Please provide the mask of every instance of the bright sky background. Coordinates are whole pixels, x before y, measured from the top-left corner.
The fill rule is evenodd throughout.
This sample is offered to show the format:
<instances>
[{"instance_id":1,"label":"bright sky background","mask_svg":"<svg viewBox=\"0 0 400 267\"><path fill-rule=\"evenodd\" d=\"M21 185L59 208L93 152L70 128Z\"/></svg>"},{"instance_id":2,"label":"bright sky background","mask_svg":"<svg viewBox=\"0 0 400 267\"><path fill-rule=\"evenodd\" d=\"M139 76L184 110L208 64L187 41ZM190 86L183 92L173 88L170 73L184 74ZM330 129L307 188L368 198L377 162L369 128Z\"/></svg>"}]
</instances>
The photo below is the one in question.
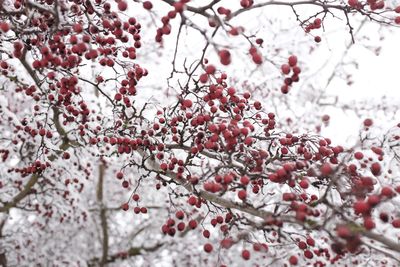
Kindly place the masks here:
<instances>
[{"instance_id":1,"label":"bright sky background","mask_svg":"<svg viewBox=\"0 0 400 267\"><path fill-rule=\"evenodd\" d=\"M400 122L400 101L399 72L400 48L399 50L400 38L400 32L397 28L393 33L389 34L387 38L382 42L382 49L379 56L374 55L368 50L361 48L356 49L351 52L352 57L356 56L359 63L359 69L352 71L354 83L352 86L348 86L344 81L337 80L329 86L328 91L338 95L342 101L350 102L365 99L367 103L380 103L382 97L387 96L388 102L399 107L395 118L396 122ZM324 129L323 133L337 141L344 142L348 141L349 134L357 135L361 122L365 118L359 118L353 113L345 113L334 111L334 109L326 109L332 111L331 116L330 127ZM377 109L376 113L380 118L384 118ZM379 124L384 125L385 121L380 121L374 120Z\"/></svg>"}]
</instances>

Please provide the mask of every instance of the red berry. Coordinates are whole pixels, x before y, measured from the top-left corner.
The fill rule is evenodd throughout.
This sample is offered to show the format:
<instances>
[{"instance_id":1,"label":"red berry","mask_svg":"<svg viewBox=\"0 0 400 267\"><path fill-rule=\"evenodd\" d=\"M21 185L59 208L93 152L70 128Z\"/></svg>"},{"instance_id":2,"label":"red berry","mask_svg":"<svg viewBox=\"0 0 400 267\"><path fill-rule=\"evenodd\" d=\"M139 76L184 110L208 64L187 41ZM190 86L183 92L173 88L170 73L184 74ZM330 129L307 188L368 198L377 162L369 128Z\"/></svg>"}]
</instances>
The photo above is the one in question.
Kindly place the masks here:
<instances>
[{"instance_id":1,"label":"red berry","mask_svg":"<svg viewBox=\"0 0 400 267\"><path fill-rule=\"evenodd\" d=\"M304 180L301 180L299 184L301 188L306 189L309 187L309 184L307 179L302 179Z\"/></svg>"},{"instance_id":2,"label":"red berry","mask_svg":"<svg viewBox=\"0 0 400 267\"><path fill-rule=\"evenodd\" d=\"M147 1L143 2L143 7L147 10L151 10L153 7L152 3L150 1Z\"/></svg>"},{"instance_id":3,"label":"red berry","mask_svg":"<svg viewBox=\"0 0 400 267\"><path fill-rule=\"evenodd\" d=\"M182 0L181 2L176 2L173 4L176 12L178 13L182 13L185 7L185 2L184 4Z\"/></svg>"},{"instance_id":4,"label":"red berry","mask_svg":"<svg viewBox=\"0 0 400 267\"><path fill-rule=\"evenodd\" d=\"M356 152L354 155L354 156L357 160L361 160L364 156L362 152Z\"/></svg>"},{"instance_id":5,"label":"red berry","mask_svg":"<svg viewBox=\"0 0 400 267\"><path fill-rule=\"evenodd\" d=\"M400 228L400 219L394 219L392 222L393 227L398 228Z\"/></svg>"},{"instance_id":6,"label":"red berry","mask_svg":"<svg viewBox=\"0 0 400 267\"><path fill-rule=\"evenodd\" d=\"M193 220L190 220L189 222L189 226L191 229L195 229L197 226L197 221Z\"/></svg>"},{"instance_id":7,"label":"red berry","mask_svg":"<svg viewBox=\"0 0 400 267\"><path fill-rule=\"evenodd\" d=\"M129 204L127 203L125 203L121 205L122 210L127 211L129 208Z\"/></svg>"},{"instance_id":8,"label":"red berry","mask_svg":"<svg viewBox=\"0 0 400 267\"><path fill-rule=\"evenodd\" d=\"M197 198L195 196L191 196L190 198L189 196L188 203L193 206L196 205L197 201Z\"/></svg>"},{"instance_id":9,"label":"red berry","mask_svg":"<svg viewBox=\"0 0 400 267\"><path fill-rule=\"evenodd\" d=\"M121 0L118 2L118 8L120 11L124 11L126 10L128 6L126 2L127 1Z\"/></svg>"},{"instance_id":10,"label":"red berry","mask_svg":"<svg viewBox=\"0 0 400 267\"><path fill-rule=\"evenodd\" d=\"M327 176L331 174L333 170L332 169L331 165L328 163L324 163L321 167L320 169L321 173L323 176Z\"/></svg>"},{"instance_id":11,"label":"red berry","mask_svg":"<svg viewBox=\"0 0 400 267\"><path fill-rule=\"evenodd\" d=\"M371 165L370 169L372 173L376 176L380 175L381 171L381 167L379 163L376 162L372 164Z\"/></svg>"},{"instance_id":12,"label":"red berry","mask_svg":"<svg viewBox=\"0 0 400 267\"><path fill-rule=\"evenodd\" d=\"M292 201L296 199L296 195L293 193L286 193L288 192L282 194L282 199L285 201Z\"/></svg>"},{"instance_id":13,"label":"red berry","mask_svg":"<svg viewBox=\"0 0 400 267\"><path fill-rule=\"evenodd\" d=\"M303 241L301 241L298 243L298 247L303 250L307 248L307 244Z\"/></svg>"},{"instance_id":14,"label":"red berry","mask_svg":"<svg viewBox=\"0 0 400 267\"><path fill-rule=\"evenodd\" d=\"M213 248L212 244L208 243L204 245L204 251L208 253L212 252Z\"/></svg>"},{"instance_id":15,"label":"red berry","mask_svg":"<svg viewBox=\"0 0 400 267\"><path fill-rule=\"evenodd\" d=\"M375 154L379 155L383 155L384 154L381 148L377 147L372 147L371 149Z\"/></svg>"},{"instance_id":16,"label":"red berry","mask_svg":"<svg viewBox=\"0 0 400 267\"><path fill-rule=\"evenodd\" d=\"M0 67L3 69L7 69L8 67L8 63L5 61L0 61Z\"/></svg>"},{"instance_id":17,"label":"red berry","mask_svg":"<svg viewBox=\"0 0 400 267\"><path fill-rule=\"evenodd\" d=\"M122 179L123 177L124 176L122 172L118 172L116 175L116 176L118 179Z\"/></svg>"},{"instance_id":18,"label":"red berry","mask_svg":"<svg viewBox=\"0 0 400 267\"><path fill-rule=\"evenodd\" d=\"M118 94L115 94L114 98L117 102L118 101L122 100L122 95L120 93L116 93Z\"/></svg>"},{"instance_id":19,"label":"red berry","mask_svg":"<svg viewBox=\"0 0 400 267\"><path fill-rule=\"evenodd\" d=\"M212 75L215 73L216 69L213 65L208 65L205 70L207 74Z\"/></svg>"},{"instance_id":20,"label":"red berry","mask_svg":"<svg viewBox=\"0 0 400 267\"><path fill-rule=\"evenodd\" d=\"M293 257L292 255L289 259L289 263L292 265L297 265L298 263L298 258L297 257L293 255Z\"/></svg>"},{"instance_id":21,"label":"red berry","mask_svg":"<svg viewBox=\"0 0 400 267\"><path fill-rule=\"evenodd\" d=\"M247 186L250 181L249 177L245 175L244 177L243 175L240 179L241 184Z\"/></svg>"},{"instance_id":22,"label":"red berry","mask_svg":"<svg viewBox=\"0 0 400 267\"><path fill-rule=\"evenodd\" d=\"M139 199L140 198L138 194L134 194L132 197L132 198L134 201L138 201Z\"/></svg>"},{"instance_id":23,"label":"red berry","mask_svg":"<svg viewBox=\"0 0 400 267\"><path fill-rule=\"evenodd\" d=\"M375 228L375 224L372 218L370 217L365 217L364 220L364 226L367 230L371 230L371 229Z\"/></svg>"},{"instance_id":24,"label":"red berry","mask_svg":"<svg viewBox=\"0 0 400 267\"><path fill-rule=\"evenodd\" d=\"M224 49L224 50L219 51L219 55L221 64L225 65L229 65L231 62L231 55L229 51Z\"/></svg>"},{"instance_id":25,"label":"red berry","mask_svg":"<svg viewBox=\"0 0 400 267\"><path fill-rule=\"evenodd\" d=\"M373 122L372 119L366 118L368 119L365 119L363 123L365 127L369 127L372 126Z\"/></svg>"},{"instance_id":26,"label":"red berry","mask_svg":"<svg viewBox=\"0 0 400 267\"><path fill-rule=\"evenodd\" d=\"M392 188L386 186L382 188L381 191L381 195L387 197L393 197L395 193L394 192Z\"/></svg>"},{"instance_id":27,"label":"red berry","mask_svg":"<svg viewBox=\"0 0 400 267\"><path fill-rule=\"evenodd\" d=\"M248 8L251 4L250 5L250 0L241 0L240 3L240 5L244 8Z\"/></svg>"},{"instance_id":28,"label":"red berry","mask_svg":"<svg viewBox=\"0 0 400 267\"><path fill-rule=\"evenodd\" d=\"M182 101L184 102L182 103L185 108L189 108L192 107L192 103L193 104L191 100L190 99L186 99Z\"/></svg>"},{"instance_id":29,"label":"red berry","mask_svg":"<svg viewBox=\"0 0 400 267\"><path fill-rule=\"evenodd\" d=\"M202 74L201 73L199 80L201 83L207 83L208 79L208 74L206 73Z\"/></svg>"},{"instance_id":30,"label":"red berry","mask_svg":"<svg viewBox=\"0 0 400 267\"><path fill-rule=\"evenodd\" d=\"M350 230L347 226L341 225L336 228L337 235L342 238L349 238L352 234Z\"/></svg>"},{"instance_id":31,"label":"red berry","mask_svg":"<svg viewBox=\"0 0 400 267\"><path fill-rule=\"evenodd\" d=\"M253 138L251 137L246 137L244 141L244 144L248 146L250 146L253 142Z\"/></svg>"},{"instance_id":32,"label":"red berry","mask_svg":"<svg viewBox=\"0 0 400 267\"><path fill-rule=\"evenodd\" d=\"M242 253L242 258L246 260L249 260L250 258L250 251L248 250L243 250Z\"/></svg>"},{"instance_id":33,"label":"red berry","mask_svg":"<svg viewBox=\"0 0 400 267\"><path fill-rule=\"evenodd\" d=\"M380 203L380 196L376 195L370 195L368 198L368 204L371 206L375 206Z\"/></svg>"},{"instance_id":34,"label":"red berry","mask_svg":"<svg viewBox=\"0 0 400 267\"><path fill-rule=\"evenodd\" d=\"M348 2L349 6L353 7L357 7L359 3L358 4L358 0L348 0Z\"/></svg>"},{"instance_id":35,"label":"red berry","mask_svg":"<svg viewBox=\"0 0 400 267\"><path fill-rule=\"evenodd\" d=\"M306 239L307 244L310 246L314 246L315 244L315 240L312 238L310 237Z\"/></svg>"},{"instance_id":36,"label":"red berry","mask_svg":"<svg viewBox=\"0 0 400 267\"><path fill-rule=\"evenodd\" d=\"M304 256L309 259L312 259L313 257L313 253L309 250L305 250L304 252Z\"/></svg>"},{"instance_id":37,"label":"red berry","mask_svg":"<svg viewBox=\"0 0 400 267\"><path fill-rule=\"evenodd\" d=\"M289 57L288 60L289 65L292 67L296 66L297 62L297 57L294 55L293 55Z\"/></svg>"},{"instance_id":38,"label":"red berry","mask_svg":"<svg viewBox=\"0 0 400 267\"><path fill-rule=\"evenodd\" d=\"M233 238L224 238L220 243L222 248L229 249L234 243L232 239Z\"/></svg>"},{"instance_id":39,"label":"red berry","mask_svg":"<svg viewBox=\"0 0 400 267\"><path fill-rule=\"evenodd\" d=\"M370 206L367 202L363 201L356 201L353 206L353 208L356 214L362 214L364 215L369 213L370 211Z\"/></svg>"},{"instance_id":40,"label":"red berry","mask_svg":"<svg viewBox=\"0 0 400 267\"><path fill-rule=\"evenodd\" d=\"M282 84L281 91L283 94L287 94L289 91L289 86L285 84L283 86Z\"/></svg>"},{"instance_id":41,"label":"red berry","mask_svg":"<svg viewBox=\"0 0 400 267\"><path fill-rule=\"evenodd\" d=\"M316 26L321 25L322 21L320 18L317 18L315 19L313 24Z\"/></svg>"},{"instance_id":42,"label":"red berry","mask_svg":"<svg viewBox=\"0 0 400 267\"><path fill-rule=\"evenodd\" d=\"M176 217L179 219L183 219L184 217L184 212L182 211L177 211L176 213Z\"/></svg>"},{"instance_id":43,"label":"red berry","mask_svg":"<svg viewBox=\"0 0 400 267\"><path fill-rule=\"evenodd\" d=\"M178 223L177 227L178 231L183 231L185 228L185 223L183 222L179 222L181 223Z\"/></svg>"},{"instance_id":44,"label":"red berry","mask_svg":"<svg viewBox=\"0 0 400 267\"><path fill-rule=\"evenodd\" d=\"M247 194L246 190L240 190L238 193L238 195L239 199L244 200L246 199L247 195Z\"/></svg>"},{"instance_id":45,"label":"red berry","mask_svg":"<svg viewBox=\"0 0 400 267\"><path fill-rule=\"evenodd\" d=\"M330 120L330 116L326 114L322 116L322 121L324 122L328 122Z\"/></svg>"},{"instance_id":46,"label":"red berry","mask_svg":"<svg viewBox=\"0 0 400 267\"><path fill-rule=\"evenodd\" d=\"M10 29L10 27L8 23L6 22L2 22L1 21L0 26L1 31L5 33L9 31Z\"/></svg>"},{"instance_id":47,"label":"red berry","mask_svg":"<svg viewBox=\"0 0 400 267\"><path fill-rule=\"evenodd\" d=\"M254 62L255 63L259 65L263 62L262 57L260 54L256 53L252 55L252 59Z\"/></svg>"},{"instance_id":48,"label":"red berry","mask_svg":"<svg viewBox=\"0 0 400 267\"><path fill-rule=\"evenodd\" d=\"M210 232L208 230L204 230L203 232L203 236L206 238L209 238L210 236Z\"/></svg>"},{"instance_id":49,"label":"red berry","mask_svg":"<svg viewBox=\"0 0 400 267\"><path fill-rule=\"evenodd\" d=\"M78 23L77 23L73 25L73 30L77 33L81 33L83 30L82 24Z\"/></svg>"},{"instance_id":50,"label":"red berry","mask_svg":"<svg viewBox=\"0 0 400 267\"><path fill-rule=\"evenodd\" d=\"M290 66L287 64L283 64L281 67L281 69L282 73L287 75L288 74L290 73Z\"/></svg>"},{"instance_id":51,"label":"red berry","mask_svg":"<svg viewBox=\"0 0 400 267\"><path fill-rule=\"evenodd\" d=\"M168 165L165 163L161 163L160 166L161 169L165 171L168 169Z\"/></svg>"}]
</instances>

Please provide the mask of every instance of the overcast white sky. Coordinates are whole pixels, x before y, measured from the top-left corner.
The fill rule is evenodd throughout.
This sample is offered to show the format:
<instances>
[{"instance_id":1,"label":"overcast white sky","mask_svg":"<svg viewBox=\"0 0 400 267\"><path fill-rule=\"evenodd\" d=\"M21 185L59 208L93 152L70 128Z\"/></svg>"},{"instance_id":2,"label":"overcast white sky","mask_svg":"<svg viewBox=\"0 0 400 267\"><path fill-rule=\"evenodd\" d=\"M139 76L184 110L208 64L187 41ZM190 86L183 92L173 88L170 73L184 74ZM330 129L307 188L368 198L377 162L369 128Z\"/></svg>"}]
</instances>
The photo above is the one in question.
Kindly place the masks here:
<instances>
[{"instance_id":1,"label":"overcast white sky","mask_svg":"<svg viewBox=\"0 0 400 267\"><path fill-rule=\"evenodd\" d=\"M398 104L398 110L395 116L395 121L400 122L400 89L399 82L400 74L399 70L400 52L399 46L400 42L400 30L396 28L382 43L382 48L381 53L377 56L366 49L362 48L353 49L349 55L357 58L359 65L359 69L352 71L354 84L349 86L342 80L336 79L328 88L328 92L338 95L342 101L350 102L364 100L368 103L384 103L380 100L385 96L387 97L387 103L394 105ZM326 128L323 133L337 141L346 142L351 132L353 136L357 135L361 121L365 118L359 118L353 113L336 112L331 108L326 111L332 111L331 116L330 127ZM390 120L380 110L376 110L376 117L374 121L380 125L384 125L388 123L383 120ZM376 118L378 118L383 119L381 121Z\"/></svg>"}]
</instances>

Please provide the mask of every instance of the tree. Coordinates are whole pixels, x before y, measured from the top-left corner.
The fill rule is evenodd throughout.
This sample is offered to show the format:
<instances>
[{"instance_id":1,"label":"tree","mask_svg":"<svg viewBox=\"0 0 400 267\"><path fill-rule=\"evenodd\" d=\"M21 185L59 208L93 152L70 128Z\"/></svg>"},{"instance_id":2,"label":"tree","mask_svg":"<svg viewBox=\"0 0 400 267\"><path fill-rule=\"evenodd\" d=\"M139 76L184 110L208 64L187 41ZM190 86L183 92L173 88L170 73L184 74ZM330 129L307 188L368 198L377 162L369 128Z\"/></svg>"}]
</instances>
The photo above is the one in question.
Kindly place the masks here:
<instances>
[{"instance_id":1,"label":"tree","mask_svg":"<svg viewBox=\"0 0 400 267\"><path fill-rule=\"evenodd\" d=\"M379 54L383 37L400 23L400 7L381 1L223 1L219 0L205 1L45 0L1 0L0 11L1 94L0 99L0 153L2 157L0 187L0 264L4 266L158 266L201 266L364 265L371 263L386 266L398 266L400 256L400 214L396 209L400 199L399 166L400 127L396 105L387 100L386 105L358 102L350 107L325 91L333 80L342 78L349 85L353 82L351 74L358 62L347 57L354 45L364 45ZM322 134L329 125L331 114L324 113L327 106L354 111L363 120L357 142L340 146ZM347 45L333 45L336 56L323 54L324 44L331 39ZM384 109L384 118L378 119L377 109ZM317 60L324 68L318 69L312 65ZM364 34L377 42L369 43ZM338 30L339 37L329 31Z\"/></svg>"}]
</instances>

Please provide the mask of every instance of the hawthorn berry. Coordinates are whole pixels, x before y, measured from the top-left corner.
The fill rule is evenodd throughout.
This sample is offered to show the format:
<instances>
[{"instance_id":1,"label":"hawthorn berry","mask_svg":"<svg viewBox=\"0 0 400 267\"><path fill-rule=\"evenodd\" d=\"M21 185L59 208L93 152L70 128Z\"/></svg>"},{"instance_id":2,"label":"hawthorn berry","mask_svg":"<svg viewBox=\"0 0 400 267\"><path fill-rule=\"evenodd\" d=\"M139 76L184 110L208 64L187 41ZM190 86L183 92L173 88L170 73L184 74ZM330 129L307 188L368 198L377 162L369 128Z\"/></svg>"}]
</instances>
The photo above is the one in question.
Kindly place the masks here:
<instances>
[{"instance_id":1,"label":"hawthorn berry","mask_svg":"<svg viewBox=\"0 0 400 267\"><path fill-rule=\"evenodd\" d=\"M348 0L349 7L350 6L354 8L356 8L359 4L358 0Z\"/></svg>"},{"instance_id":2,"label":"hawthorn berry","mask_svg":"<svg viewBox=\"0 0 400 267\"><path fill-rule=\"evenodd\" d=\"M183 231L185 228L185 223L183 222L179 222L181 223L178 223L177 227L178 231Z\"/></svg>"},{"instance_id":3,"label":"hawthorn berry","mask_svg":"<svg viewBox=\"0 0 400 267\"><path fill-rule=\"evenodd\" d=\"M132 197L133 200L135 201L139 201L139 197L140 198L138 194L134 194Z\"/></svg>"},{"instance_id":4,"label":"hawthorn berry","mask_svg":"<svg viewBox=\"0 0 400 267\"><path fill-rule=\"evenodd\" d=\"M239 199L244 200L246 199L247 195L246 190L240 190L239 192L238 190L238 195Z\"/></svg>"},{"instance_id":5,"label":"hawthorn berry","mask_svg":"<svg viewBox=\"0 0 400 267\"><path fill-rule=\"evenodd\" d=\"M188 203L193 206L196 205L197 201L197 198L195 196L191 196L190 198L189 196Z\"/></svg>"},{"instance_id":6,"label":"hawthorn berry","mask_svg":"<svg viewBox=\"0 0 400 267\"><path fill-rule=\"evenodd\" d=\"M240 180L241 184L245 186L249 184L250 180L248 176L245 175L241 177Z\"/></svg>"},{"instance_id":7,"label":"hawthorn berry","mask_svg":"<svg viewBox=\"0 0 400 267\"><path fill-rule=\"evenodd\" d=\"M128 5L126 1L124 0L119 0L118 5L118 9L121 11L125 11L127 9Z\"/></svg>"},{"instance_id":8,"label":"hawthorn berry","mask_svg":"<svg viewBox=\"0 0 400 267\"><path fill-rule=\"evenodd\" d=\"M398 219L394 219L392 222L392 226L395 228L400 228L400 218L396 218Z\"/></svg>"},{"instance_id":9,"label":"hawthorn berry","mask_svg":"<svg viewBox=\"0 0 400 267\"><path fill-rule=\"evenodd\" d=\"M203 232L203 236L206 238L209 238L210 236L210 232L208 230L204 230Z\"/></svg>"},{"instance_id":10,"label":"hawthorn berry","mask_svg":"<svg viewBox=\"0 0 400 267\"><path fill-rule=\"evenodd\" d=\"M372 218L370 217L365 217L364 220L364 225L365 229L370 230L374 228L375 228L375 224Z\"/></svg>"},{"instance_id":11,"label":"hawthorn berry","mask_svg":"<svg viewBox=\"0 0 400 267\"><path fill-rule=\"evenodd\" d=\"M362 152L356 152L355 154L354 152L354 157L358 160L364 159L363 158L364 156Z\"/></svg>"},{"instance_id":12,"label":"hawthorn berry","mask_svg":"<svg viewBox=\"0 0 400 267\"><path fill-rule=\"evenodd\" d=\"M176 217L181 220L182 219L184 218L184 212L182 211L177 211L176 213Z\"/></svg>"},{"instance_id":13,"label":"hawthorn berry","mask_svg":"<svg viewBox=\"0 0 400 267\"><path fill-rule=\"evenodd\" d=\"M305 250L304 252L304 256L309 259L312 259L314 255L313 254L310 250Z\"/></svg>"},{"instance_id":14,"label":"hawthorn berry","mask_svg":"<svg viewBox=\"0 0 400 267\"><path fill-rule=\"evenodd\" d=\"M315 240L313 238L309 237L306 239L307 244L310 246L315 246Z\"/></svg>"},{"instance_id":15,"label":"hawthorn berry","mask_svg":"<svg viewBox=\"0 0 400 267\"><path fill-rule=\"evenodd\" d=\"M291 55L288 59L288 63L290 67L293 67L297 65L297 57L295 55Z\"/></svg>"},{"instance_id":16,"label":"hawthorn berry","mask_svg":"<svg viewBox=\"0 0 400 267\"><path fill-rule=\"evenodd\" d=\"M307 243L303 241L301 241L298 243L298 247L303 250L305 250L307 247Z\"/></svg>"},{"instance_id":17,"label":"hawthorn berry","mask_svg":"<svg viewBox=\"0 0 400 267\"><path fill-rule=\"evenodd\" d=\"M221 64L225 65L229 65L231 62L231 53L227 50L226 49L219 51L218 54L219 55Z\"/></svg>"},{"instance_id":18,"label":"hawthorn berry","mask_svg":"<svg viewBox=\"0 0 400 267\"><path fill-rule=\"evenodd\" d=\"M248 250L243 250L242 253L242 258L245 260L249 260L250 258L250 251Z\"/></svg>"},{"instance_id":19,"label":"hawthorn berry","mask_svg":"<svg viewBox=\"0 0 400 267\"><path fill-rule=\"evenodd\" d=\"M356 201L353 205L354 212L357 214L361 214L365 215L369 213L371 208L368 202L362 201Z\"/></svg>"},{"instance_id":20,"label":"hawthorn berry","mask_svg":"<svg viewBox=\"0 0 400 267\"><path fill-rule=\"evenodd\" d=\"M197 226L197 221L195 220L190 220L188 224L191 229L195 229Z\"/></svg>"},{"instance_id":21,"label":"hawthorn berry","mask_svg":"<svg viewBox=\"0 0 400 267\"><path fill-rule=\"evenodd\" d=\"M298 263L298 258L296 256L292 255L291 257L290 255L289 262L291 265L297 265Z\"/></svg>"},{"instance_id":22,"label":"hawthorn berry","mask_svg":"<svg viewBox=\"0 0 400 267\"><path fill-rule=\"evenodd\" d=\"M124 176L122 172L117 172L116 176L118 179L122 179Z\"/></svg>"},{"instance_id":23,"label":"hawthorn berry","mask_svg":"<svg viewBox=\"0 0 400 267\"><path fill-rule=\"evenodd\" d=\"M376 163L372 163L370 169L373 175L374 174L376 176L380 175L381 173L381 165L379 163L375 162Z\"/></svg>"},{"instance_id":24,"label":"hawthorn berry","mask_svg":"<svg viewBox=\"0 0 400 267\"><path fill-rule=\"evenodd\" d=\"M320 169L321 173L323 176L327 176L331 174L333 170L330 164L328 163L324 163L321 167Z\"/></svg>"},{"instance_id":25,"label":"hawthorn berry","mask_svg":"<svg viewBox=\"0 0 400 267\"><path fill-rule=\"evenodd\" d=\"M8 23L6 22L1 22L0 25L0 30L5 33L9 31L10 29L10 27Z\"/></svg>"},{"instance_id":26,"label":"hawthorn berry","mask_svg":"<svg viewBox=\"0 0 400 267\"><path fill-rule=\"evenodd\" d=\"M208 253L211 253L213 249L213 248L212 244L208 243L207 242L204 246L204 251Z\"/></svg>"},{"instance_id":27,"label":"hawthorn berry","mask_svg":"<svg viewBox=\"0 0 400 267\"><path fill-rule=\"evenodd\" d=\"M262 56L259 54L258 53L254 53L252 56L252 59L255 64L260 65L263 61Z\"/></svg>"},{"instance_id":28,"label":"hawthorn berry","mask_svg":"<svg viewBox=\"0 0 400 267\"><path fill-rule=\"evenodd\" d=\"M125 203L121 205L121 209L125 211L127 211L129 208L129 204L127 203Z\"/></svg>"},{"instance_id":29,"label":"hawthorn berry","mask_svg":"<svg viewBox=\"0 0 400 267\"><path fill-rule=\"evenodd\" d=\"M302 179L299 184L301 188L306 189L309 187L309 183L307 179Z\"/></svg>"},{"instance_id":30,"label":"hawthorn berry","mask_svg":"<svg viewBox=\"0 0 400 267\"><path fill-rule=\"evenodd\" d=\"M184 99L183 102L184 103L182 103L185 108L191 108L193 104L191 100L189 99Z\"/></svg>"},{"instance_id":31,"label":"hawthorn berry","mask_svg":"<svg viewBox=\"0 0 400 267\"><path fill-rule=\"evenodd\" d=\"M214 74L216 70L215 66L211 65L207 65L205 70L207 74L212 75Z\"/></svg>"},{"instance_id":32,"label":"hawthorn berry","mask_svg":"<svg viewBox=\"0 0 400 267\"><path fill-rule=\"evenodd\" d=\"M281 70L283 74L288 74L290 73L290 69L291 69L289 65L288 64L284 64L281 66Z\"/></svg>"},{"instance_id":33,"label":"hawthorn berry","mask_svg":"<svg viewBox=\"0 0 400 267\"><path fill-rule=\"evenodd\" d=\"M153 8L153 4L149 1L144 1L143 3L143 7L147 10L151 10Z\"/></svg>"},{"instance_id":34,"label":"hawthorn berry","mask_svg":"<svg viewBox=\"0 0 400 267\"><path fill-rule=\"evenodd\" d=\"M373 122L373 120L368 118L364 120L363 123L365 127L369 127L372 126Z\"/></svg>"}]
</instances>

